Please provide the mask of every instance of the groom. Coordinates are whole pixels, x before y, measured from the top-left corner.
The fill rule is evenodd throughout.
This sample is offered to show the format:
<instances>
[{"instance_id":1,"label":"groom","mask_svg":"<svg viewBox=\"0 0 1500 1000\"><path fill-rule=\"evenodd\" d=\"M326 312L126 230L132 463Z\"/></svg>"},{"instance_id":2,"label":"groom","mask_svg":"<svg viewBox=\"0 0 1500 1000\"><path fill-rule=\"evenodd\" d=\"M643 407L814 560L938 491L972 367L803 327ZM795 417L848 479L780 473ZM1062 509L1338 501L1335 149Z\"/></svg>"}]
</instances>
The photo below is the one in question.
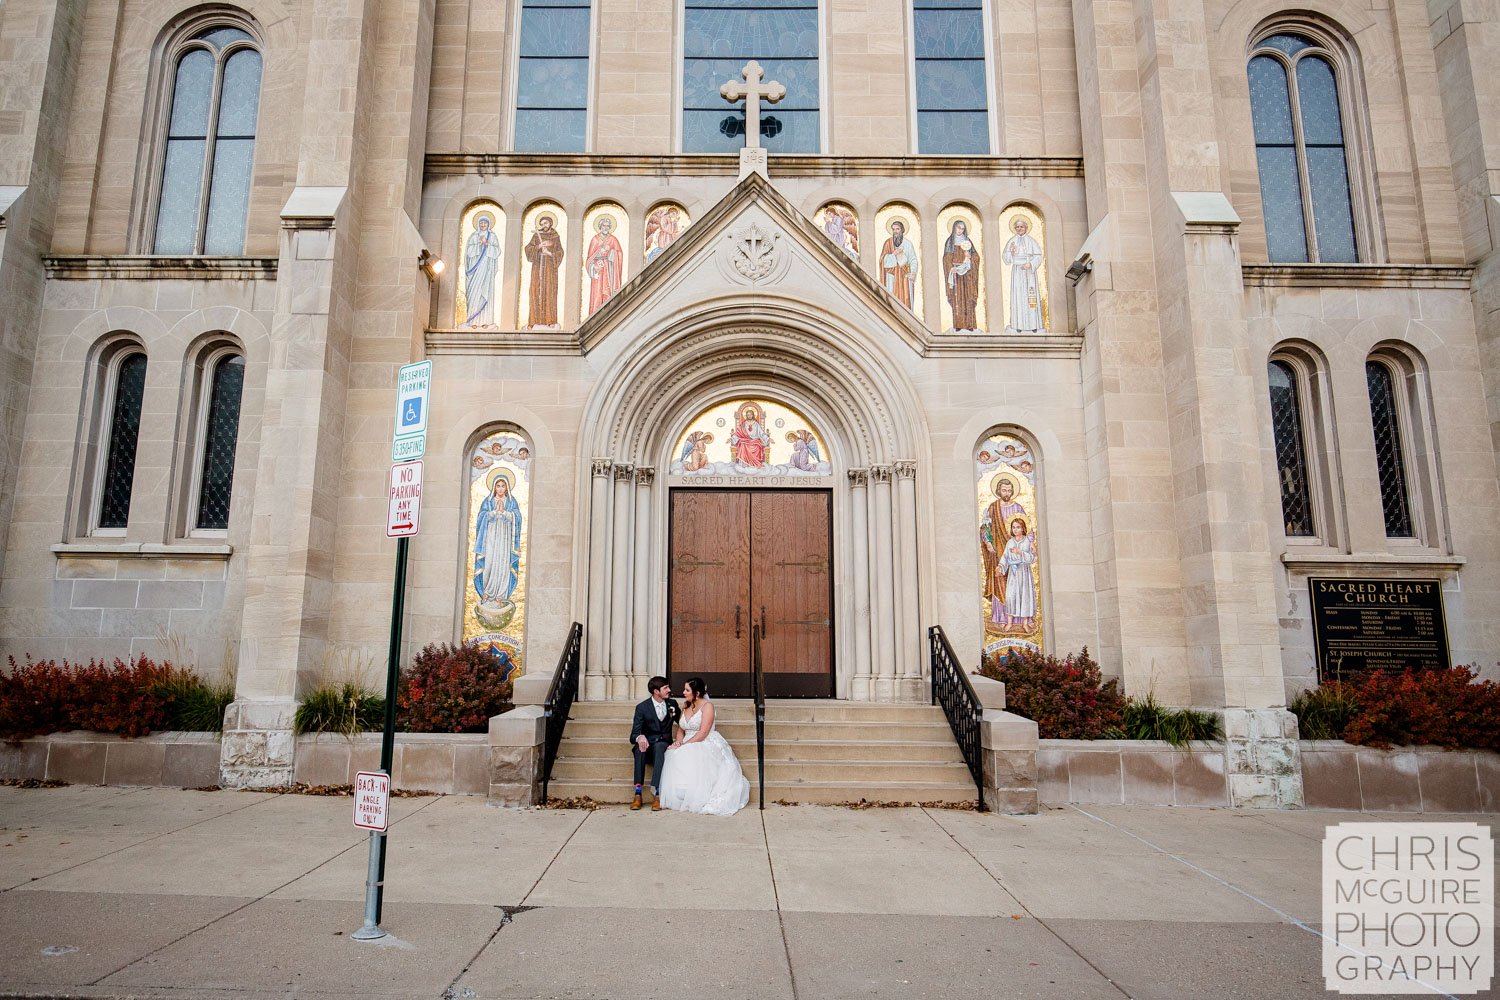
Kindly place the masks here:
<instances>
[{"instance_id":1,"label":"groom","mask_svg":"<svg viewBox=\"0 0 1500 1000\"><path fill-rule=\"evenodd\" d=\"M669 696L671 689L666 678L654 675L648 682L649 697L636 706L631 734L631 739L634 762L634 795L630 808L638 811L642 806L642 788L646 763L649 757L652 764L652 811L661 811L658 792L666 750L673 740L673 727L680 717L678 706Z\"/></svg>"}]
</instances>

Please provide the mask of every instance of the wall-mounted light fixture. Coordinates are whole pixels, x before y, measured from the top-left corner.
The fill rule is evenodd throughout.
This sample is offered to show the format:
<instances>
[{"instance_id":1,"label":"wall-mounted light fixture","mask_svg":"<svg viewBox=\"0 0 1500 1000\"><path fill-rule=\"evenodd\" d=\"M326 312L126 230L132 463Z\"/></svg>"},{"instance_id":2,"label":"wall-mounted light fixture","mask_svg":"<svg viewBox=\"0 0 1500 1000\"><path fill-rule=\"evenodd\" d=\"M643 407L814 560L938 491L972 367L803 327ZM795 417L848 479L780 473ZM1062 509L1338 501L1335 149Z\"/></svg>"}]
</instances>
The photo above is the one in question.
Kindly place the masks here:
<instances>
[{"instance_id":1,"label":"wall-mounted light fixture","mask_svg":"<svg viewBox=\"0 0 1500 1000\"><path fill-rule=\"evenodd\" d=\"M1082 252L1079 257L1069 267L1066 273L1067 279L1075 286L1085 274L1092 270L1094 260L1089 252Z\"/></svg>"},{"instance_id":2,"label":"wall-mounted light fixture","mask_svg":"<svg viewBox=\"0 0 1500 1000\"><path fill-rule=\"evenodd\" d=\"M445 265L443 260L431 254L425 247L420 253L418 259L419 266L427 275L429 279L435 280L444 272Z\"/></svg>"}]
</instances>

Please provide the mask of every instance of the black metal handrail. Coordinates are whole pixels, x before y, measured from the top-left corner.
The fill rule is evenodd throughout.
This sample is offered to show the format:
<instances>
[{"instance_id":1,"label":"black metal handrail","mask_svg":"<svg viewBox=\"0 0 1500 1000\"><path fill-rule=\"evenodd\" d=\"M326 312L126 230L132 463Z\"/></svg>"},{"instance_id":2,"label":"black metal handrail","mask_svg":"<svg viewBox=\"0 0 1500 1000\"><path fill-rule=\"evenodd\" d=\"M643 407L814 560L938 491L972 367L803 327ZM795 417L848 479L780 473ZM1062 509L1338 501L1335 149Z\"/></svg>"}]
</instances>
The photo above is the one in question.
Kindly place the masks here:
<instances>
[{"instance_id":1,"label":"black metal handrail","mask_svg":"<svg viewBox=\"0 0 1500 1000\"><path fill-rule=\"evenodd\" d=\"M975 690L940 626L934 625L929 630L931 658L932 704L942 706L962 755L976 784L979 811L985 811L982 741L981 731L983 707Z\"/></svg>"},{"instance_id":2,"label":"black metal handrail","mask_svg":"<svg viewBox=\"0 0 1500 1000\"><path fill-rule=\"evenodd\" d=\"M542 804L547 803L550 778L560 747L566 723L579 691L583 629L581 623L573 622L561 653L544 703L545 733L542 767Z\"/></svg>"},{"instance_id":3,"label":"black metal handrail","mask_svg":"<svg viewBox=\"0 0 1500 1000\"><path fill-rule=\"evenodd\" d=\"M759 807L763 812L765 803L765 748L764 729L766 710L761 652L761 638L760 625L754 622L751 629L752 647L752 695L754 706L756 729L759 794Z\"/></svg>"}]
</instances>

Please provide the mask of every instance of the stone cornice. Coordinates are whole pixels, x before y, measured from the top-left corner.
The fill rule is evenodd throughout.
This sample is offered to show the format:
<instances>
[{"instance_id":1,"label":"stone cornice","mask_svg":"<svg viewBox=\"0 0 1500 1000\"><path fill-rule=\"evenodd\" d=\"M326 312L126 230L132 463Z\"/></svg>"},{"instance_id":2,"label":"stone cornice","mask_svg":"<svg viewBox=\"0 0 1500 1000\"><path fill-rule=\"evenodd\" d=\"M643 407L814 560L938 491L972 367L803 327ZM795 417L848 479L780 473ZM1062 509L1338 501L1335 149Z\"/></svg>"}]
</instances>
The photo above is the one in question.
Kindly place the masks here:
<instances>
[{"instance_id":1,"label":"stone cornice","mask_svg":"<svg viewBox=\"0 0 1500 1000\"><path fill-rule=\"evenodd\" d=\"M583 354L583 345L574 331L480 331L465 329L429 329L424 336L427 352L433 355L497 355L501 356L564 355L579 356Z\"/></svg>"},{"instance_id":2,"label":"stone cornice","mask_svg":"<svg viewBox=\"0 0 1500 1000\"><path fill-rule=\"evenodd\" d=\"M1333 552L1311 552L1303 553L1288 551L1281 556L1282 564L1291 572L1306 574L1336 572L1355 573L1378 570L1457 571L1467 563L1464 557L1443 553L1422 552L1402 553L1376 553L1359 555Z\"/></svg>"},{"instance_id":3,"label":"stone cornice","mask_svg":"<svg viewBox=\"0 0 1500 1000\"><path fill-rule=\"evenodd\" d=\"M685 154L633 155L611 154L428 153L424 164L428 176L569 175L658 175L736 176L740 167L736 156ZM920 156L880 156L862 157L774 154L769 157L769 173L774 177L917 176L988 177L1082 177L1084 170L1082 157Z\"/></svg>"},{"instance_id":4,"label":"stone cornice","mask_svg":"<svg viewBox=\"0 0 1500 1000\"><path fill-rule=\"evenodd\" d=\"M48 278L63 280L98 280L102 279L133 280L276 280L279 261L277 257L71 254L47 256L43 258Z\"/></svg>"},{"instance_id":5,"label":"stone cornice","mask_svg":"<svg viewBox=\"0 0 1500 1000\"><path fill-rule=\"evenodd\" d=\"M1248 287L1378 287L1463 289L1470 288L1474 268L1468 266L1379 264L1243 264L1242 269L1244 284Z\"/></svg>"},{"instance_id":6,"label":"stone cornice","mask_svg":"<svg viewBox=\"0 0 1500 1000\"><path fill-rule=\"evenodd\" d=\"M233 547L228 543L199 542L157 543L148 543L95 539L74 541L51 545L51 550L57 557L128 557L186 559L228 559L233 553Z\"/></svg>"}]
</instances>

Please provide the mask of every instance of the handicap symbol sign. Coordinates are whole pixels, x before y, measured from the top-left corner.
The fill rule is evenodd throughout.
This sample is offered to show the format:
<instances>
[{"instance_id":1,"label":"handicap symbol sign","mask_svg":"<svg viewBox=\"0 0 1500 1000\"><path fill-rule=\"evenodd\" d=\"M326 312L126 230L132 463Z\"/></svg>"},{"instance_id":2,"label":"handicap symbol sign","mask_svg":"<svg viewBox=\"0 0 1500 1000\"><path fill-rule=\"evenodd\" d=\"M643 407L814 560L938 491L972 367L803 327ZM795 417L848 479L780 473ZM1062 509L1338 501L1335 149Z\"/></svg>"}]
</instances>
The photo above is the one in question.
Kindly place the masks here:
<instances>
[{"instance_id":1,"label":"handicap symbol sign","mask_svg":"<svg viewBox=\"0 0 1500 1000\"><path fill-rule=\"evenodd\" d=\"M403 429L421 426L422 398L410 398L404 401L401 423Z\"/></svg>"}]
</instances>

